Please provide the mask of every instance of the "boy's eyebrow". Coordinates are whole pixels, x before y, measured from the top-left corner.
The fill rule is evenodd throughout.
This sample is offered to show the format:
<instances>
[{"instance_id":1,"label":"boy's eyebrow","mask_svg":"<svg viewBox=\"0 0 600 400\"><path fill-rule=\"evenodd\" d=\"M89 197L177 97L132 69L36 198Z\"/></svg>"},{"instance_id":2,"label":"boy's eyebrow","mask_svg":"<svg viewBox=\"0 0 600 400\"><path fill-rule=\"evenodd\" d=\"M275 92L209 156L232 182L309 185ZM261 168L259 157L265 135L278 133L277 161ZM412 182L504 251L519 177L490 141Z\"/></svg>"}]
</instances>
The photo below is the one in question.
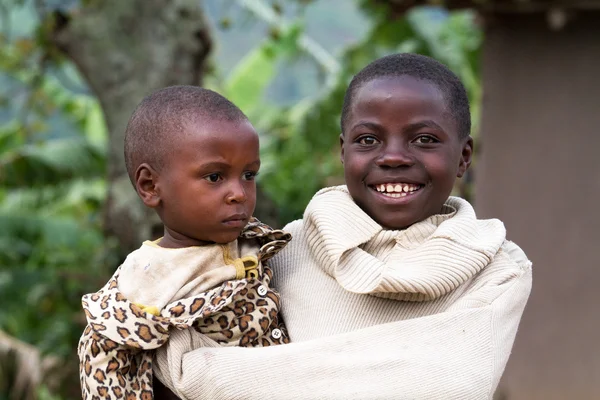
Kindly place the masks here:
<instances>
[{"instance_id":1,"label":"boy's eyebrow","mask_svg":"<svg viewBox=\"0 0 600 400\"><path fill-rule=\"evenodd\" d=\"M429 120L425 120L419 121L408 125L403 129L406 131L414 131L423 128L431 128L446 132L439 124L432 120L428 119ZM368 129L377 130L381 129L381 125L372 122L366 121L360 121L352 126L351 130L361 127L370 128Z\"/></svg>"},{"instance_id":2,"label":"boy's eyebrow","mask_svg":"<svg viewBox=\"0 0 600 400\"><path fill-rule=\"evenodd\" d=\"M352 126L351 129L355 129L359 127L363 127L371 129L376 130L380 129L381 127L379 124L367 121L359 121L359 122Z\"/></svg>"},{"instance_id":3,"label":"boy's eyebrow","mask_svg":"<svg viewBox=\"0 0 600 400\"><path fill-rule=\"evenodd\" d=\"M404 128L406 129L405 130L410 131L419 130L417 129L426 128L431 128L443 131L445 131L441 126L434 121L432 120L424 120L414 123L410 124Z\"/></svg>"}]
</instances>

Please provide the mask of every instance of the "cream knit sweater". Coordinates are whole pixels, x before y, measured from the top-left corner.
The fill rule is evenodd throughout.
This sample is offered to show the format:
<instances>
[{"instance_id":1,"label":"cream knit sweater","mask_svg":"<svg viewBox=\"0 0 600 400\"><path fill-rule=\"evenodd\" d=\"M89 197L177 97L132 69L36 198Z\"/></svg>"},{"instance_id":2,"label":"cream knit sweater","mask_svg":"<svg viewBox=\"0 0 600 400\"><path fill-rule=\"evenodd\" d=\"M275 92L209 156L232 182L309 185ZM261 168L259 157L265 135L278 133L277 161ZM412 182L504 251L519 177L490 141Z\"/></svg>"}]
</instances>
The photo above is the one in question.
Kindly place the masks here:
<instances>
[{"instance_id":1,"label":"cream knit sweater","mask_svg":"<svg viewBox=\"0 0 600 400\"><path fill-rule=\"evenodd\" d=\"M317 193L307 208L303 220L291 223L286 228L294 237L289 246L271 261L275 276L274 285L282 295L282 311L293 344L257 349L233 348L213 348L214 343L190 330L173 333L167 346L157 353L157 376L183 399L456 399L491 399L507 362L521 316L531 289L531 263L516 245L506 240L504 225L498 220L477 220L471 205L458 198L450 198L443 213L429 218L401 231L384 230L355 204L343 186L325 189ZM192 351L201 344L207 348Z\"/></svg>"}]
</instances>

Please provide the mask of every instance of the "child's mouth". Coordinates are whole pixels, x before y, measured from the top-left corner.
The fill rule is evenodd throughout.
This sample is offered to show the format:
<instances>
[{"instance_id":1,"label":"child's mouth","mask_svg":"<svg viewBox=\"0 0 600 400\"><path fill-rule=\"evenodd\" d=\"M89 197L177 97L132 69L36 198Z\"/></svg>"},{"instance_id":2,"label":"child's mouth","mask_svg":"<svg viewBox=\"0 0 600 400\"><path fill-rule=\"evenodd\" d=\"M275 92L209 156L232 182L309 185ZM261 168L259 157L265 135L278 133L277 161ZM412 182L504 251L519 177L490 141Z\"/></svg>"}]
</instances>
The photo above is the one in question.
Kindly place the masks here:
<instances>
[{"instance_id":1,"label":"child's mouth","mask_svg":"<svg viewBox=\"0 0 600 400\"><path fill-rule=\"evenodd\" d=\"M418 184L400 183L387 183L383 184L378 184L370 186L379 193L387 197L395 198L399 198L413 195L422 188L425 186Z\"/></svg>"},{"instance_id":2,"label":"child's mouth","mask_svg":"<svg viewBox=\"0 0 600 400\"><path fill-rule=\"evenodd\" d=\"M248 216L245 214L235 214L224 220L223 223L224 224L231 227L243 227L247 224L248 220Z\"/></svg>"}]
</instances>

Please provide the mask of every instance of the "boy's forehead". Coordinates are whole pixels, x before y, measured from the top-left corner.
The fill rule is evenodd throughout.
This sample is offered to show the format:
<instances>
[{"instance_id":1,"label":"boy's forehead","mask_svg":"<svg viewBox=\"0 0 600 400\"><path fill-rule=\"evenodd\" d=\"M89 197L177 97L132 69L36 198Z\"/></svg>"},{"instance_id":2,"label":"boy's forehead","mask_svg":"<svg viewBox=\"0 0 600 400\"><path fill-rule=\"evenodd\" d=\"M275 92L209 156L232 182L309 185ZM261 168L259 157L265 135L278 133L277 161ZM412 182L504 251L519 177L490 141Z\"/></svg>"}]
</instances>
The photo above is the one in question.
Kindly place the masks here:
<instances>
[{"instance_id":1,"label":"boy's forehead","mask_svg":"<svg viewBox=\"0 0 600 400\"><path fill-rule=\"evenodd\" d=\"M424 99L436 101L443 100L443 95L439 87L431 82L413 77L408 75L402 75L398 76L386 76L378 77L366 82L358 88L355 100L355 104L364 98L369 98L377 96L387 98L408 96L413 97L418 97Z\"/></svg>"},{"instance_id":2,"label":"boy's forehead","mask_svg":"<svg viewBox=\"0 0 600 400\"><path fill-rule=\"evenodd\" d=\"M406 118L421 118L430 119L447 128L448 132L457 130L456 122L448 107L448 103L439 87L431 82L406 75L400 76L387 76L375 78L363 84L357 89L348 120L350 124L346 128L351 129L354 124L364 119L377 118L390 118L397 119L402 115Z\"/></svg>"},{"instance_id":3,"label":"boy's forehead","mask_svg":"<svg viewBox=\"0 0 600 400\"><path fill-rule=\"evenodd\" d=\"M441 92L436 85L426 81L421 80L408 76L402 76L398 77L383 77L374 79L359 87L355 95L354 101L351 108L351 117L360 117L360 114L371 113L381 114L383 112L408 112L417 105L419 109L427 109L429 113L438 114L440 118L446 117L448 113L447 103Z\"/></svg>"}]
</instances>

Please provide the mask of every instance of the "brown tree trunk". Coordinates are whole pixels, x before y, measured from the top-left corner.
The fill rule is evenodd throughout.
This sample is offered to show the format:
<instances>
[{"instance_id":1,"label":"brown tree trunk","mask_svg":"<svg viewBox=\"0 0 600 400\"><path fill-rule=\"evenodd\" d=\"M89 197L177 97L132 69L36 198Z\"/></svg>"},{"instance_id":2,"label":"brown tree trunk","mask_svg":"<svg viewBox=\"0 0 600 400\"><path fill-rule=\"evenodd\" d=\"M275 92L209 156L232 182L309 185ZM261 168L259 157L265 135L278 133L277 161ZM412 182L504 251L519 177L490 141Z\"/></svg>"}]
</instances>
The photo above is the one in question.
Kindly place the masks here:
<instances>
[{"instance_id":1,"label":"brown tree trunk","mask_svg":"<svg viewBox=\"0 0 600 400\"><path fill-rule=\"evenodd\" d=\"M8 400L34 400L38 398L37 394L37 390L43 381L50 389L56 389L56 383L64 379L64 368L59 368L61 360L58 357L49 355L43 356L37 348L29 344L12 337L0 330L0 397L4 392L9 394Z\"/></svg>"},{"instance_id":2,"label":"brown tree trunk","mask_svg":"<svg viewBox=\"0 0 600 400\"><path fill-rule=\"evenodd\" d=\"M123 254L137 248L142 241L151 237L158 222L154 214L144 207L132 188L125 169L123 151L124 132L130 115L141 99L152 91L162 87L178 84L200 85L212 43L207 24L198 0L104 0L83 2L81 8L68 15L57 15L54 42L76 65L101 104L109 133L108 176L109 190L104 219L106 232L117 237Z\"/></svg>"},{"instance_id":3,"label":"brown tree trunk","mask_svg":"<svg viewBox=\"0 0 600 400\"><path fill-rule=\"evenodd\" d=\"M598 244L600 240L600 215L597 210L600 199L600 168L598 164L600 113L600 12L587 11L569 15L563 29L550 29L548 14L494 14L486 30L483 59L483 78L484 96L481 128L482 151L477 167L475 204L480 217L498 217L506 223L509 237L521 246L534 263L533 288L498 395L499 399L522 400L600 399L600 348L598 344L600 292L597 287L600 280Z\"/></svg>"}]
</instances>

